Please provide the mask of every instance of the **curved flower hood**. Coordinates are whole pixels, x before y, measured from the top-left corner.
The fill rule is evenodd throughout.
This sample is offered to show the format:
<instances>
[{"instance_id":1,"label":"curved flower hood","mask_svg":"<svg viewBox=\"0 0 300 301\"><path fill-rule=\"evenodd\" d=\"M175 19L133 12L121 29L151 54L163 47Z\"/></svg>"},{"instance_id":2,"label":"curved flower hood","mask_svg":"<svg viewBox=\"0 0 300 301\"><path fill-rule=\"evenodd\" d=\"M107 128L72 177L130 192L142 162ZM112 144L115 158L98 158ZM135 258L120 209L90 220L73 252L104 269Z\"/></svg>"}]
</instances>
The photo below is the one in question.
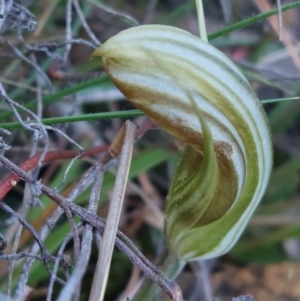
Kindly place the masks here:
<instances>
[{"instance_id":1,"label":"curved flower hood","mask_svg":"<svg viewBox=\"0 0 300 301\"><path fill-rule=\"evenodd\" d=\"M187 145L182 155L173 177L167 198L165 230L170 251L181 260L191 260L218 256L228 251L238 239L265 191L272 167L272 146L268 123L263 109L248 81L228 57L214 47L186 31L174 27L158 25L146 25L127 29L112 37L93 53L93 57L100 56L106 71L115 84L128 100L150 117L156 124Z\"/></svg>"}]
</instances>

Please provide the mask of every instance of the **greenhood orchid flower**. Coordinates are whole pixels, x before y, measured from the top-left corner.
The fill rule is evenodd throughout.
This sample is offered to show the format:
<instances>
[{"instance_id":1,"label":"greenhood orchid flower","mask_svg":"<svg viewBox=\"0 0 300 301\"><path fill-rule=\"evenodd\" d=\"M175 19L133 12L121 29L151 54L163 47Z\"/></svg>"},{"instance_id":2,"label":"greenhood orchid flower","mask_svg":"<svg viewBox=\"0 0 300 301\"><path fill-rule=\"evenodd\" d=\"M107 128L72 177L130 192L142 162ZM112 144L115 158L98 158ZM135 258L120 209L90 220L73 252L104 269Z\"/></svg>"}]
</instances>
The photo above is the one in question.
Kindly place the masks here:
<instances>
[{"instance_id":1,"label":"greenhood orchid flower","mask_svg":"<svg viewBox=\"0 0 300 301\"><path fill-rule=\"evenodd\" d=\"M158 25L144 25L125 30L112 37L93 53L92 57L101 56L104 67L111 79L128 100L147 115L160 127L186 144L186 145L173 177L167 197L165 231L170 252L178 258L185 261L218 256L228 251L238 239L265 192L272 166L272 147L268 123L263 109L248 81L230 59L216 48L188 32L174 27Z\"/></svg>"}]
</instances>

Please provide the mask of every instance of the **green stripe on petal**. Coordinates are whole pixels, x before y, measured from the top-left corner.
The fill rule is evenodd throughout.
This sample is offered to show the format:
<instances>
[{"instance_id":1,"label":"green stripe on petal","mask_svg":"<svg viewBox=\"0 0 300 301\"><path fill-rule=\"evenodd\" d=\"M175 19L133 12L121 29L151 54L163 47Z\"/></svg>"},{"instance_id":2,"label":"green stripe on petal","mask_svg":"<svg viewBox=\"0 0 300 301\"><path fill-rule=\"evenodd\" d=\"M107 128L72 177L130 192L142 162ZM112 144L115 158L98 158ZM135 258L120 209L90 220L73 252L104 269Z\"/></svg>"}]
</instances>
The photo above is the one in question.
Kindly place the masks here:
<instances>
[{"instance_id":1,"label":"green stripe on petal","mask_svg":"<svg viewBox=\"0 0 300 301\"><path fill-rule=\"evenodd\" d=\"M111 38L95 51L91 56L101 56L106 70L112 80L128 100L154 120L159 126L188 145L183 154L173 177L167 200L166 219L166 233L170 250L179 258L185 260L214 257L227 252L237 240L262 197L267 185L272 166L272 147L269 128L265 114L252 88L240 70L220 51L197 37L183 30L168 26L156 25L146 25L128 29Z\"/></svg>"}]
</instances>

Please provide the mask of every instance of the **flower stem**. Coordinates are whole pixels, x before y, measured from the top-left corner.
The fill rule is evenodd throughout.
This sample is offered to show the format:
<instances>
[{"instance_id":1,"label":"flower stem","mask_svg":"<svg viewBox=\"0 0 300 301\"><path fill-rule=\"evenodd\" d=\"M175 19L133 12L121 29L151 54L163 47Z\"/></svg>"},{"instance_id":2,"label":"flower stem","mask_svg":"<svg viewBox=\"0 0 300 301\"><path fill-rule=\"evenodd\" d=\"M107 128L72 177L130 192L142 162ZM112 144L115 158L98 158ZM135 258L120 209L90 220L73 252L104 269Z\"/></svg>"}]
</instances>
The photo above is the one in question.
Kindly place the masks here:
<instances>
[{"instance_id":1,"label":"flower stem","mask_svg":"<svg viewBox=\"0 0 300 301\"><path fill-rule=\"evenodd\" d=\"M182 270L186 263L178 259L172 255L168 251L166 247L161 253L158 258L155 264L170 280L174 280ZM140 288L132 300L133 301L150 301L154 300L157 295L161 292L161 288L156 284L148 278L145 279Z\"/></svg>"}]
</instances>

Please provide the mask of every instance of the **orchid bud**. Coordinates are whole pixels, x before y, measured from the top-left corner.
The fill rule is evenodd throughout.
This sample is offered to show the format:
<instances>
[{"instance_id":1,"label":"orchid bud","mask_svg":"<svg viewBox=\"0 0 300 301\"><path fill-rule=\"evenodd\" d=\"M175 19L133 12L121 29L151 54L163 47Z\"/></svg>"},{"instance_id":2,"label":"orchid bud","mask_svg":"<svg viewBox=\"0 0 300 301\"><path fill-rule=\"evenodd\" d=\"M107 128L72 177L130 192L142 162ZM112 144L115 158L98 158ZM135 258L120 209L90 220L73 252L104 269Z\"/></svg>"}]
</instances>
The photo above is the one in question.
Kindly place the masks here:
<instances>
[{"instance_id":1,"label":"orchid bud","mask_svg":"<svg viewBox=\"0 0 300 301\"><path fill-rule=\"evenodd\" d=\"M136 107L144 112L159 126L187 145L174 173L167 198L165 231L170 252L180 259L185 261L218 256L228 251L238 239L265 192L272 166L272 147L268 123L263 109L248 81L230 59L216 48L186 31L174 27L158 25L145 25L127 29L112 37L93 53L92 57L101 56L104 67L111 79L128 100Z\"/></svg>"}]
</instances>

